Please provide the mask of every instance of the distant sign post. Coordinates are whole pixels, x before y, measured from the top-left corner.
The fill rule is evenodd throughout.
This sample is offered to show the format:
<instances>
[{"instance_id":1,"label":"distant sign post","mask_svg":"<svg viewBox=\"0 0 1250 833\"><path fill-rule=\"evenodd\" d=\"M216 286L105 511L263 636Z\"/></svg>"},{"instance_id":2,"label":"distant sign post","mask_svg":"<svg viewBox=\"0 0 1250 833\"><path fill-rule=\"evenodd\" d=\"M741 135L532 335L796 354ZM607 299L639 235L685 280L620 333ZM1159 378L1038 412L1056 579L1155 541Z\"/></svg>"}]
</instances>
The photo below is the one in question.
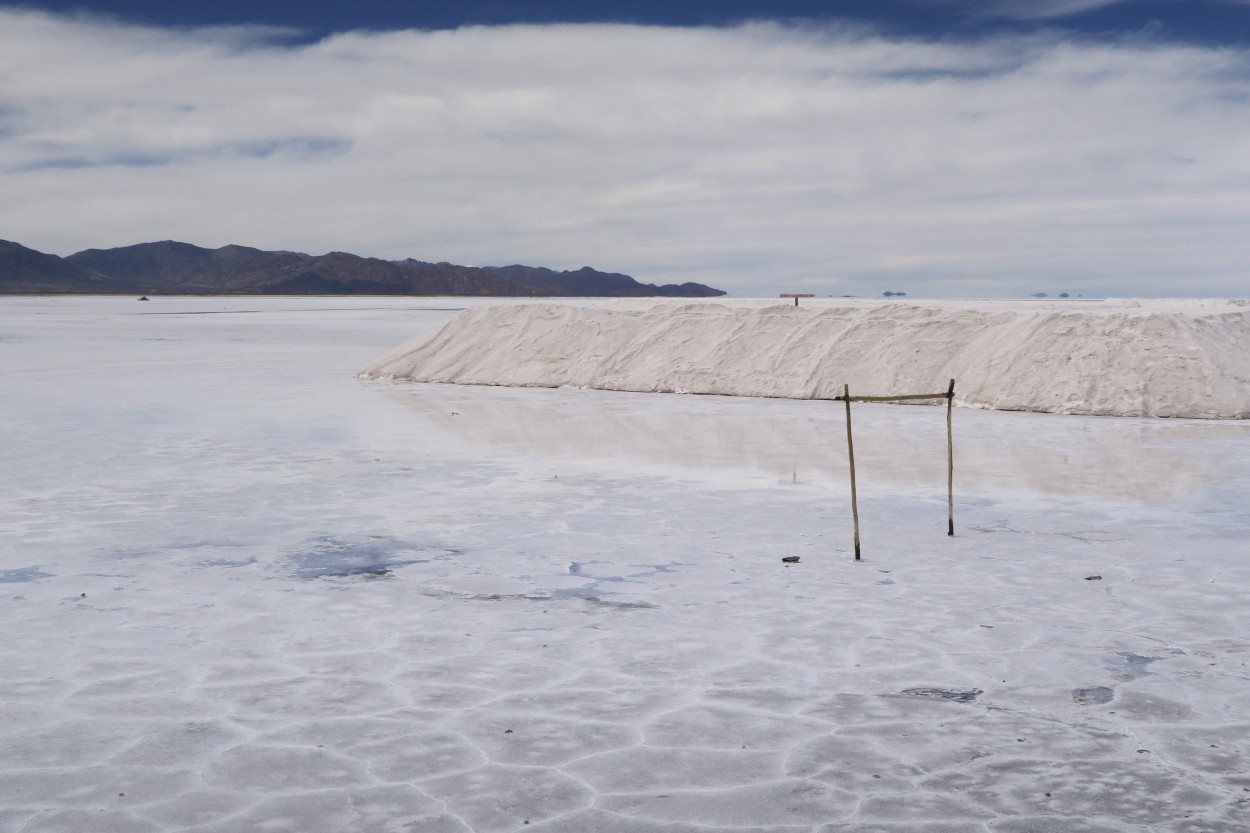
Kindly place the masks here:
<instances>
[{"instance_id":1,"label":"distant sign post","mask_svg":"<svg viewBox=\"0 0 1250 833\"><path fill-rule=\"evenodd\" d=\"M811 298L816 296L814 294L792 293L783 293L778 297L785 298L794 298L794 306L799 306L799 298Z\"/></svg>"}]
</instances>

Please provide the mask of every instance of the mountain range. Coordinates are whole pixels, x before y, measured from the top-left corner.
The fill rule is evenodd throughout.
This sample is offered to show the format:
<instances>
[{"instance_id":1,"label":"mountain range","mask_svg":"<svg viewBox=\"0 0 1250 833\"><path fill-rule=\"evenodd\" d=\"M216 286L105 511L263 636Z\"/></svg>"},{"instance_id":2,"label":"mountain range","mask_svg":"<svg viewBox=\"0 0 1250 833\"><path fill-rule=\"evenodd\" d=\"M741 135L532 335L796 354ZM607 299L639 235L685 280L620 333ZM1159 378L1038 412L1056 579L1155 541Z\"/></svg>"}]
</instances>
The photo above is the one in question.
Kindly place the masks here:
<instances>
[{"instance_id":1,"label":"mountain range","mask_svg":"<svg viewBox=\"0 0 1250 833\"><path fill-rule=\"evenodd\" d=\"M269 251L235 245L209 249L170 240L108 249L89 249L64 257L42 253L13 242L0 240L0 294L245 294L526 296L707 297L725 295L724 291L696 283L658 285L641 283L628 275L602 272L586 267L570 272L530 266L474 267L414 260L390 261L337 252L317 256L287 251Z\"/></svg>"}]
</instances>

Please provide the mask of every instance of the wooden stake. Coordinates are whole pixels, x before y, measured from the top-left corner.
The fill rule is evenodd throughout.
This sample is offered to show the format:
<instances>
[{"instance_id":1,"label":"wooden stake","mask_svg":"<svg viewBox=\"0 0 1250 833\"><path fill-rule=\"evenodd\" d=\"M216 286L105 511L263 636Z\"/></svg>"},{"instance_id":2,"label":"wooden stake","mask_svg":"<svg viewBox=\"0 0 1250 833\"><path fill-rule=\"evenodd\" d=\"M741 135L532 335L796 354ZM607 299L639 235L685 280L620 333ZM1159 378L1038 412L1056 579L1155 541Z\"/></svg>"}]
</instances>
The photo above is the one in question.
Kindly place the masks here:
<instances>
[{"instance_id":1,"label":"wooden stake","mask_svg":"<svg viewBox=\"0 0 1250 833\"><path fill-rule=\"evenodd\" d=\"M953 447L952 414L955 380L951 379L946 396L947 402L948 465L948 536L954 536L953 508Z\"/></svg>"},{"instance_id":2,"label":"wooden stake","mask_svg":"<svg viewBox=\"0 0 1250 833\"><path fill-rule=\"evenodd\" d=\"M855 561L861 561L860 535L857 506L857 499L851 416L851 398L849 392L849 384L844 384L844 397L846 412L846 423L848 443L848 453L854 533L854 539Z\"/></svg>"}]
</instances>

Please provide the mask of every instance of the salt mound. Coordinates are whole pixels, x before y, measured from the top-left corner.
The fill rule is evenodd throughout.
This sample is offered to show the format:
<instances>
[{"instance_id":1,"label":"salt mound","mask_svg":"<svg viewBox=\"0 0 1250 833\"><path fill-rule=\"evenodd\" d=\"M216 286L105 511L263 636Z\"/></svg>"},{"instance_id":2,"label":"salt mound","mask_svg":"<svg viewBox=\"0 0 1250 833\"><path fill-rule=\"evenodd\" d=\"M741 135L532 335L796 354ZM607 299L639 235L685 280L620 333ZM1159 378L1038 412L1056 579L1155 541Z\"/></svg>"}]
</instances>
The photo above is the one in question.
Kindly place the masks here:
<instances>
[{"instance_id":1,"label":"salt mound","mask_svg":"<svg viewBox=\"0 0 1250 833\"><path fill-rule=\"evenodd\" d=\"M464 310L438 330L411 340L361 373L366 378L515 386L572 386L629 391L674 392L792 398L833 398L848 383L853 395L942 392L954 377L958 404L997 409L1102 415L1230 419L1250 418L1250 302L1194 300L1033 304L977 303L823 302L802 307L740 303L659 303L645 309L561 304L488 306Z\"/></svg>"}]
</instances>

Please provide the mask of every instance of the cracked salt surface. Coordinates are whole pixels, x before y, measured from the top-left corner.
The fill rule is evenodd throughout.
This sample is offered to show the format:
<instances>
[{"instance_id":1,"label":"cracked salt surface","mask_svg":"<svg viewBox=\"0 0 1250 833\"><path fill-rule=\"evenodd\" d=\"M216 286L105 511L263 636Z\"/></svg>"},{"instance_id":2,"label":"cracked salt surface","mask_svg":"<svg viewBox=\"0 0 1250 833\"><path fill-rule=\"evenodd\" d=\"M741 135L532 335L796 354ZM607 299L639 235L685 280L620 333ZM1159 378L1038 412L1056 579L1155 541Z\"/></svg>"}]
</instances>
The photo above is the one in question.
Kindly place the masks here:
<instances>
[{"instance_id":1,"label":"cracked salt surface","mask_svg":"<svg viewBox=\"0 0 1250 833\"><path fill-rule=\"evenodd\" d=\"M351 374L418 328L442 322L464 299L153 299L149 305L104 298L1 298L0 382L0 585L0 833L347 831L631 833L1038 833L1244 833L1250 812L1250 566L1245 559L1250 426L956 411L956 538L945 537L944 421L930 409L866 405L855 417L865 563L852 562L840 412L824 402L364 383Z\"/></svg>"}]
</instances>

